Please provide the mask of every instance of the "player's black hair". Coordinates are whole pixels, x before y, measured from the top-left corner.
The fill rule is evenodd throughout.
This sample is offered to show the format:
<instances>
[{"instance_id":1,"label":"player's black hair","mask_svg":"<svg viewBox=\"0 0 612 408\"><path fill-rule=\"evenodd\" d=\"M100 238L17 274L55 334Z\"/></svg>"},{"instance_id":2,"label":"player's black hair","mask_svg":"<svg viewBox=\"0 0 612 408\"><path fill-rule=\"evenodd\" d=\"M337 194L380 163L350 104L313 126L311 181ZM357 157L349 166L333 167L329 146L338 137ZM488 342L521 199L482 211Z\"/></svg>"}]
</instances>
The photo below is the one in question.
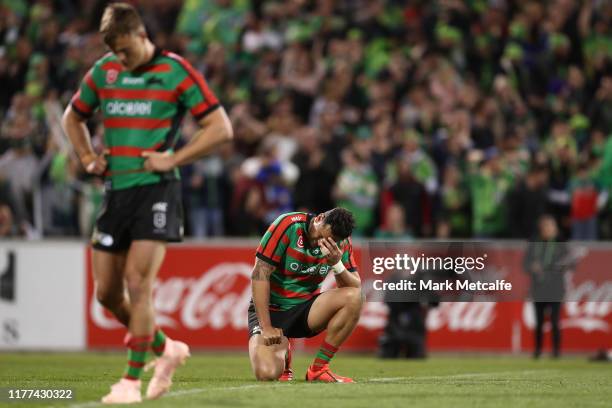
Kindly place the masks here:
<instances>
[{"instance_id":1,"label":"player's black hair","mask_svg":"<svg viewBox=\"0 0 612 408\"><path fill-rule=\"evenodd\" d=\"M336 239L345 239L351 235L353 230L355 226L355 221L354 217L351 212L341 207L337 207L329 211L324 221L327 224L331 225L332 233Z\"/></svg>"}]
</instances>

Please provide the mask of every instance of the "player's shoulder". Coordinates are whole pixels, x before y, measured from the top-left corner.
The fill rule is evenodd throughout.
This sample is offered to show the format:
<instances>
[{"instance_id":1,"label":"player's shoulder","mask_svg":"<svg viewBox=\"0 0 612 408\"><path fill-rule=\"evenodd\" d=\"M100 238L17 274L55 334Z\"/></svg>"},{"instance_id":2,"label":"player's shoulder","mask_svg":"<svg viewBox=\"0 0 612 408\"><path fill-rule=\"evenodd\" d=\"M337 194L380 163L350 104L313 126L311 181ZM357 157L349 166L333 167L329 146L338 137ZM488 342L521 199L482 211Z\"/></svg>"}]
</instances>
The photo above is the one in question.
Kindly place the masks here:
<instances>
[{"instance_id":1,"label":"player's shoulder","mask_svg":"<svg viewBox=\"0 0 612 408\"><path fill-rule=\"evenodd\" d=\"M275 234L288 234L290 235L296 232L296 230L305 225L308 221L309 214L301 212L291 212L282 214L275 219L268 228L268 232Z\"/></svg>"},{"instance_id":2,"label":"player's shoulder","mask_svg":"<svg viewBox=\"0 0 612 408\"><path fill-rule=\"evenodd\" d=\"M117 58L112 52L108 52L98 59L92 66L90 73L95 81L98 85L108 83L112 83L114 78L123 70L123 66L120 63Z\"/></svg>"},{"instance_id":3,"label":"player's shoulder","mask_svg":"<svg viewBox=\"0 0 612 408\"><path fill-rule=\"evenodd\" d=\"M112 52L108 52L102 56L93 64L92 68L95 70L100 70L107 71L113 69L122 70L123 68L119 62L117 58Z\"/></svg>"},{"instance_id":4,"label":"player's shoulder","mask_svg":"<svg viewBox=\"0 0 612 408\"><path fill-rule=\"evenodd\" d=\"M285 213L280 215L274 222L274 224L280 224L278 223L289 224L302 223L308 221L308 213L302 212L291 212Z\"/></svg>"}]
</instances>

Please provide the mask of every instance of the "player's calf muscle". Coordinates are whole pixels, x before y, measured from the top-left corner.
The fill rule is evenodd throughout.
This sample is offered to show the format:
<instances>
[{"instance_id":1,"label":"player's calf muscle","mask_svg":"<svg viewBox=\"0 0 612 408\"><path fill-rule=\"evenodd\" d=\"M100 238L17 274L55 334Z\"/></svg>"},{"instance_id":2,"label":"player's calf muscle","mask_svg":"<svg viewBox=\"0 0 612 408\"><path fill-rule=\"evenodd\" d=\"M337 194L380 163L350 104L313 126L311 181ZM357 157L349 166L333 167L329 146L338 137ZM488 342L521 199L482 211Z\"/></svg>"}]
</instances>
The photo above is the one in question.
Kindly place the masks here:
<instances>
[{"instance_id":1,"label":"player's calf muscle","mask_svg":"<svg viewBox=\"0 0 612 408\"><path fill-rule=\"evenodd\" d=\"M148 296L152 293L152 286L145 280L140 279L136 278L137 279L128 279L127 287L130 298L130 302L133 304L139 303L143 301L146 301Z\"/></svg>"}]
</instances>

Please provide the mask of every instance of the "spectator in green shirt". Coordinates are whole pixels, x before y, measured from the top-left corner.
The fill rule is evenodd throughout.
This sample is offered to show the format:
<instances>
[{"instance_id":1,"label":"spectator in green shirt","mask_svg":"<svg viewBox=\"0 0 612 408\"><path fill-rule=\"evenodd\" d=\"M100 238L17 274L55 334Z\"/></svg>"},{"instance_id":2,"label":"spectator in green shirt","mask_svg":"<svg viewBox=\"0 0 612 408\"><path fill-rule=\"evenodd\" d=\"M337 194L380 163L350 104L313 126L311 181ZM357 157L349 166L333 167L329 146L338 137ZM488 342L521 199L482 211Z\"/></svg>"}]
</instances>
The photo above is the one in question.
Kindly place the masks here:
<instances>
[{"instance_id":1,"label":"spectator in green shirt","mask_svg":"<svg viewBox=\"0 0 612 408\"><path fill-rule=\"evenodd\" d=\"M375 221L375 210L377 203L379 189L377 179L374 171L370 163L370 156L371 152L370 148L369 139L355 141L353 145L344 151L343 156L344 165L338 176L334 192L337 205L345 208L353 214L355 219L355 225L354 234L363 235L370 233Z\"/></svg>"},{"instance_id":2,"label":"spectator in green shirt","mask_svg":"<svg viewBox=\"0 0 612 408\"><path fill-rule=\"evenodd\" d=\"M512 174L505 169L498 152L496 148L489 148L484 153L484 159L478 168L472 168L468 181L472 204L472 225L473 233L476 238L486 238L503 237L506 232L507 222L505 202L506 195L512 184L513 179Z\"/></svg>"}]
</instances>

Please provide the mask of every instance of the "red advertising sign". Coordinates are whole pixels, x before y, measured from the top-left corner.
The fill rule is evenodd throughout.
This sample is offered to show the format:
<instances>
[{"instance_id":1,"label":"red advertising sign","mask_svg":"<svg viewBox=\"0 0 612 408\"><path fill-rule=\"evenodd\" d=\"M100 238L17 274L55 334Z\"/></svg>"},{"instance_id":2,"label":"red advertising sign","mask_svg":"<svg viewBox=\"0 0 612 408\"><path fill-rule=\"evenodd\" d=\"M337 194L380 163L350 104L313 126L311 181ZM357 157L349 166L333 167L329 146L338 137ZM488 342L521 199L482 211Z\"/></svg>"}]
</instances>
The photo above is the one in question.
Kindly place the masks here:
<instances>
[{"instance_id":1,"label":"red advertising sign","mask_svg":"<svg viewBox=\"0 0 612 408\"><path fill-rule=\"evenodd\" d=\"M255 245L229 245L182 245L169 247L163 266L155 283L154 300L158 323L171 337L183 340L195 348L247 350L247 320L246 313L251 295L250 276L254 260ZM429 350L519 351L530 350L532 345L533 309L528 302L444 303L430 310L427 319ZM610 251L601 250L590 253L579 265L575 278L584 276L569 285L569 290L585 292L578 302L568 302L564 305L562 318L563 336L563 347L565 351L592 350L602 347L612 347L612 282L589 279L589 271L593 268L612 263ZM126 330L95 301L90 262L88 262L87 295L87 344L89 348L120 347ZM385 325L387 309L382 302L366 302L358 326L342 349L375 351L378 337ZM319 346L320 338L297 342L297 346L309 348ZM509 249L505 255L515 260L522 254L515 249ZM519 260L510 263L511 273L521 273ZM360 271L363 280L375 278L371 271ZM327 287L333 285L333 277L324 282ZM359 263L360 250L356 247L356 256Z\"/></svg>"}]
</instances>

